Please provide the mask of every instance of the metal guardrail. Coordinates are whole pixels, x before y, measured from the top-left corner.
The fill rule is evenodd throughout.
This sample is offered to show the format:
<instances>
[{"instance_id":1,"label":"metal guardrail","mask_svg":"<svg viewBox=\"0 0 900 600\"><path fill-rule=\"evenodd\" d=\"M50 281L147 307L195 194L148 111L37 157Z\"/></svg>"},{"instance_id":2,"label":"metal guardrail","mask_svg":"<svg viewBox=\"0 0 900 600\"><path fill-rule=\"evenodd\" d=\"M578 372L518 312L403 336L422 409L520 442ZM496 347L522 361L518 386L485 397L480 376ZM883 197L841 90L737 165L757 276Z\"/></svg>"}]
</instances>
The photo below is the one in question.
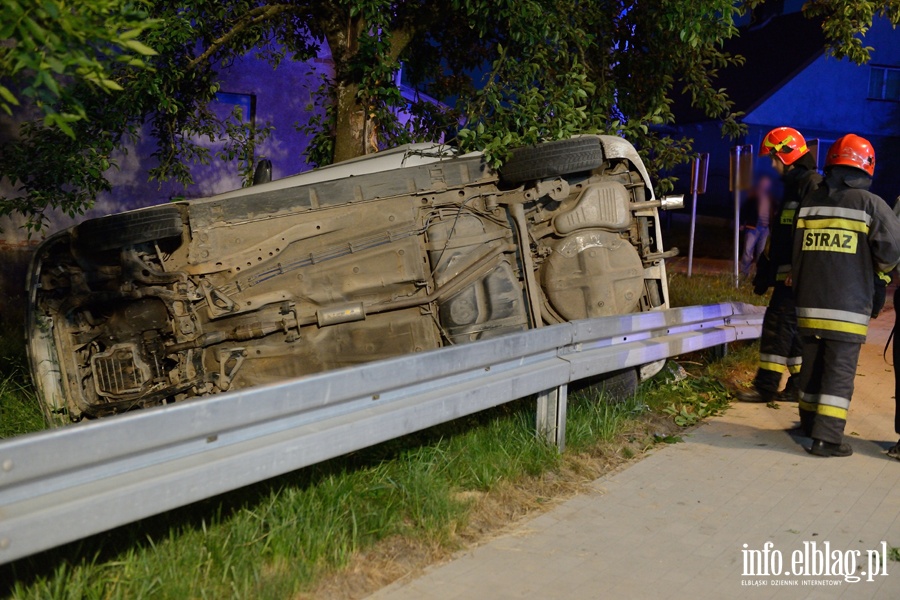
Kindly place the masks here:
<instances>
[{"instance_id":1,"label":"metal guardrail","mask_svg":"<svg viewBox=\"0 0 900 600\"><path fill-rule=\"evenodd\" d=\"M758 338L763 318L759 308L747 305L726 303L565 323L480 342L391 359L280 383L123 415L0 442L0 564L391 439L539 392L538 431L561 446L564 442L566 387L569 382L741 339Z\"/></svg>"}]
</instances>

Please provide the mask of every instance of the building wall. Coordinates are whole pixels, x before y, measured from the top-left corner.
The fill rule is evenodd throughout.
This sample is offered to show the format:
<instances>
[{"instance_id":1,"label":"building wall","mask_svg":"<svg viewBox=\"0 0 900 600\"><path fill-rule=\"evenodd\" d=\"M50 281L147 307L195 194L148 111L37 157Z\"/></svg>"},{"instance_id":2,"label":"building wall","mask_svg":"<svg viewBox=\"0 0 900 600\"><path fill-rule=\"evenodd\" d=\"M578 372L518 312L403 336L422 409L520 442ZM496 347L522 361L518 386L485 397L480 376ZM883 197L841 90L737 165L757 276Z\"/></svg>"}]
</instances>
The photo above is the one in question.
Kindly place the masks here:
<instances>
[{"instance_id":1,"label":"building wall","mask_svg":"<svg viewBox=\"0 0 900 600\"><path fill-rule=\"evenodd\" d=\"M745 117L744 122L751 124L767 124L775 122L789 122L801 130L850 131L865 136L900 135L900 103L868 99L870 65L882 65L900 67L900 30L894 30L886 19L878 19L863 42L874 47L870 64L859 66L847 60L839 61L832 57L824 56L819 58Z\"/></svg>"},{"instance_id":2,"label":"building wall","mask_svg":"<svg viewBox=\"0 0 900 600\"><path fill-rule=\"evenodd\" d=\"M307 109L324 76L332 72L330 57L326 50L318 59L303 63L286 60L275 70L267 63L252 56L236 61L223 71L222 92L252 95L256 97L256 124L261 126L269 122L275 127L271 135L257 150L256 158L269 158L273 164L273 178L280 178L310 169L302 154L309 142L308 137L296 130L295 123L308 121L310 113ZM119 168L112 168L105 174L113 186L111 192L102 194L96 199L94 207L83 216L73 219L56 211L49 213L50 223L45 235L69 226L84 219L141 207L165 203L176 197L203 197L239 188L241 184L237 162L225 163L215 157L209 166L193 165L191 170L195 183L187 187L172 183L149 182L148 172L157 163L150 157L155 148L155 142L148 132L137 142L115 158ZM27 246L37 241L34 236L30 239L21 226L23 219L17 216L0 218L0 244L7 246ZM16 124L0 119L0 140L13 134ZM7 180L0 182L0 193L7 195L13 192ZM206 140L197 140L214 150L222 144L211 144ZM230 112L230 107L225 106L222 111Z\"/></svg>"}]
</instances>

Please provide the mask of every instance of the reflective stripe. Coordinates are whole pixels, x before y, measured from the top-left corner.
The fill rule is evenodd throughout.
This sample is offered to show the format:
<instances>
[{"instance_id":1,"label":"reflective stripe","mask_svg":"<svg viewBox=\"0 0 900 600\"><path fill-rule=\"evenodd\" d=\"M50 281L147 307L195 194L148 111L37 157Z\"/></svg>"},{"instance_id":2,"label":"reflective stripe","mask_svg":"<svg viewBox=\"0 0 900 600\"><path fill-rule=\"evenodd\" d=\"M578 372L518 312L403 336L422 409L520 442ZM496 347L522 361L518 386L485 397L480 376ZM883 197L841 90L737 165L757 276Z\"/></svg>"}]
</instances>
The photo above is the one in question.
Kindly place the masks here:
<instances>
[{"instance_id":1,"label":"reflective stripe","mask_svg":"<svg viewBox=\"0 0 900 600\"><path fill-rule=\"evenodd\" d=\"M800 366L802 363L802 358L801 356L797 356L795 357L788 357L786 363L787 365L792 366Z\"/></svg>"},{"instance_id":2,"label":"reflective stripe","mask_svg":"<svg viewBox=\"0 0 900 600\"><path fill-rule=\"evenodd\" d=\"M867 225L871 225L873 217L863 210L840 207L828 206L813 206L809 207L801 208L798 214L799 218L816 216L817 217L833 217L843 219L848 219L865 223Z\"/></svg>"},{"instance_id":3,"label":"reflective stripe","mask_svg":"<svg viewBox=\"0 0 900 600\"><path fill-rule=\"evenodd\" d=\"M890 284L891 282L891 277L885 273L880 271L876 274L880 280L884 281L886 285Z\"/></svg>"},{"instance_id":4,"label":"reflective stripe","mask_svg":"<svg viewBox=\"0 0 900 600\"><path fill-rule=\"evenodd\" d=\"M771 371L779 373L783 373L787 372L788 368L784 365L776 363L760 361L759 368L765 370Z\"/></svg>"},{"instance_id":5,"label":"reflective stripe","mask_svg":"<svg viewBox=\"0 0 900 600\"><path fill-rule=\"evenodd\" d=\"M779 221L781 225L792 225L797 211L790 209L784 209L781 213Z\"/></svg>"},{"instance_id":6,"label":"reflective stripe","mask_svg":"<svg viewBox=\"0 0 900 600\"><path fill-rule=\"evenodd\" d=\"M869 232L869 226L861 221L854 220L833 218L813 220L808 220L799 218L796 225L797 229L821 229L830 228L867 233Z\"/></svg>"},{"instance_id":7,"label":"reflective stripe","mask_svg":"<svg viewBox=\"0 0 900 600\"><path fill-rule=\"evenodd\" d=\"M793 201L784 204L782 209L780 219L780 225L793 226L796 215L796 210L799 206L799 202Z\"/></svg>"},{"instance_id":8,"label":"reflective stripe","mask_svg":"<svg viewBox=\"0 0 900 600\"><path fill-rule=\"evenodd\" d=\"M760 362L767 362L776 363L782 365L788 365L788 358L783 356L772 354L760 354Z\"/></svg>"},{"instance_id":9,"label":"reflective stripe","mask_svg":"<svg viewBox=\"0 0 900 600\"><path fill-rule=\"evenodd\" d=\"M807 402L802 400L798 403L800 409L804 411L811 412L816 412L817 408L817 404Z\"/></svg>"},{"instance_id":10,"label":"reflective stripe","mask_svg":"<svg viewBox=\"0 0 900 600\"><path fill-rule=\"evenodd\" d=\"M850 400L845 398L832 395L823 394L819 396L818 401L821 404L837 407L845 409L849 409L850 404Z\"/></svg>"},{"instance_id":11,"label":"reflective stripe","mask_svg":"<svg viewBox=\"0 0 900 600\"><path fill-rule=\"evenodd\" d=\"M798 326L803 328L812 329L819 329L831 331L842 332L865 336L867 335L867 326L837 321L817 319L812 319L798 318Z\"/></svg>"},{"instance_id":12,"label":"reflective stripe","mask_svg":"<svg viewBox=\"0 0 900 600\"><path fill-rule=\"evenodd\" d=\"M782 281L786 280L788 276L791 272L791 267L790 263L785 265L781 265L777 267L776 274L776 281Z\"/></svg>"},{"instance_id":13,"label":"reflective stripe","mask_svg":"<svg viewBox=\"0 0 900 600\"><path fill-rule=\"evenodd\" d=\"M803 317L815 319L823 319L844 321L858 324L867 325L870 319L868 315L847 311L835 309L817 308L802 308L798 307L796 310L798 317Z\"/></svg>"},{"instance_id":14,"label":"reflective stripe","mask_svg":"<svg viewBox=\"0 0 900 600\"><path fill-rule=\"evenodd\" d=\"M801 365L797 364L798 365L792 365L788 366L788 370L792 375L800 373L801 369Z\"/></svg>"},{"instance_id":15,"label":"reflective stripe","mask_svg":"<svg viewBox=\"0 0 900 600\"><path fill-rule=\"evenodd\" d=\"M843 420L847 420L848 413L847 409L835 407L823 404L819 404L816 409L816 413L819 415L831 417Z\"/></svg>"}]
</instances>

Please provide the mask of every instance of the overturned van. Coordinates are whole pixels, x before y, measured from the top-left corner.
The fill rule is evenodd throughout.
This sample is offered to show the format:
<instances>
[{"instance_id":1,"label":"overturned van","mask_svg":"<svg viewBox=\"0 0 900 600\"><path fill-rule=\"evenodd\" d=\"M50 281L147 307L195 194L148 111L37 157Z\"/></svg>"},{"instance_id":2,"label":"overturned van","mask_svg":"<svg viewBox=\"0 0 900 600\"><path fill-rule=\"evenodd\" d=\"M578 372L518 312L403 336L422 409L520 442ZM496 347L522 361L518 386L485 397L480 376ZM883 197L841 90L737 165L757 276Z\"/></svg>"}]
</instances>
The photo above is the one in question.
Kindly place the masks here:
<instances>
[{"instance_id":1,"label":"overturned van","mask_svg":"<svg viewBox=\"0 0 900 600\"><path fill-rule=\"evenodd\" d=\"M516 150L500 172L490 169L480 153L459 155L446 146L423 144L406 146L295 176L211 197L136 210L87 221L50 237L38 248L30 269L27 329L31 370L46 415L55 422L94 417L257 385L398 355L470 342L565 321L667 308L665 260L676 252L663 250L657 209L680 206L680 199L656 199L641 159L628 141L612 136L580 136Z\"/></svg>"}]
</instances>

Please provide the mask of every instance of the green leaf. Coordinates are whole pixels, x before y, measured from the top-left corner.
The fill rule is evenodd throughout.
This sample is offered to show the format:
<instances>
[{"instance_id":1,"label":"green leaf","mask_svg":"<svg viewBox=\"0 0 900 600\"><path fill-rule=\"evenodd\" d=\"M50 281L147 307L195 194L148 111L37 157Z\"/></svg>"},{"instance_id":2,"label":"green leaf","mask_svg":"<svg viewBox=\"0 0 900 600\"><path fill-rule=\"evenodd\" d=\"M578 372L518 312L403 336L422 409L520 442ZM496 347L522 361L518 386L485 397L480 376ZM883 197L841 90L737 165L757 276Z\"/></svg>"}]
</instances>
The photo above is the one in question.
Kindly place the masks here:
<instances>
[{"instance_id":1,"label":"green leaf","mask_svg":"<svg viewBox=\"0 0 900 600\"><path fill-rule=\"evenodd\" d=\"M154 56L158 54L155 50L136 40L129 39L123 41L123 45L135 51L142 55L147 56Z\"/></svg>"},{"instance_id":2,"label":"green leaf","mask_svg":"<svg viewBox=\"0 0 900 600\"><path fill-rule=\"evenodd\" d=\"M122 40L131 40L139 36L144 32L144 28L143 27L139 28L135 28L127 30L119 34L119 38Z\"/></svg>"},{"instance_id":3,"label":"green leaf","mask_svg":"<svg viewBox=\"0 0 900 600\"><path fill-rule=\"evenodd\" d=\"M110 90L118 91L122 91L124 88L119 84L115 81L110 79L102 78L100 81L102 86Z\"/></svg>"},{"instance_id":4,"label":"green leaf","mask_svg":"<svg viewBox=\"0 0 900 600\"><path fill-rule=\"evenodd\" d=\"M9 89L1 85L0 86L0 97L6 102L13 105L18 106L19 102Z\"/></svg>"}]
</instances>

